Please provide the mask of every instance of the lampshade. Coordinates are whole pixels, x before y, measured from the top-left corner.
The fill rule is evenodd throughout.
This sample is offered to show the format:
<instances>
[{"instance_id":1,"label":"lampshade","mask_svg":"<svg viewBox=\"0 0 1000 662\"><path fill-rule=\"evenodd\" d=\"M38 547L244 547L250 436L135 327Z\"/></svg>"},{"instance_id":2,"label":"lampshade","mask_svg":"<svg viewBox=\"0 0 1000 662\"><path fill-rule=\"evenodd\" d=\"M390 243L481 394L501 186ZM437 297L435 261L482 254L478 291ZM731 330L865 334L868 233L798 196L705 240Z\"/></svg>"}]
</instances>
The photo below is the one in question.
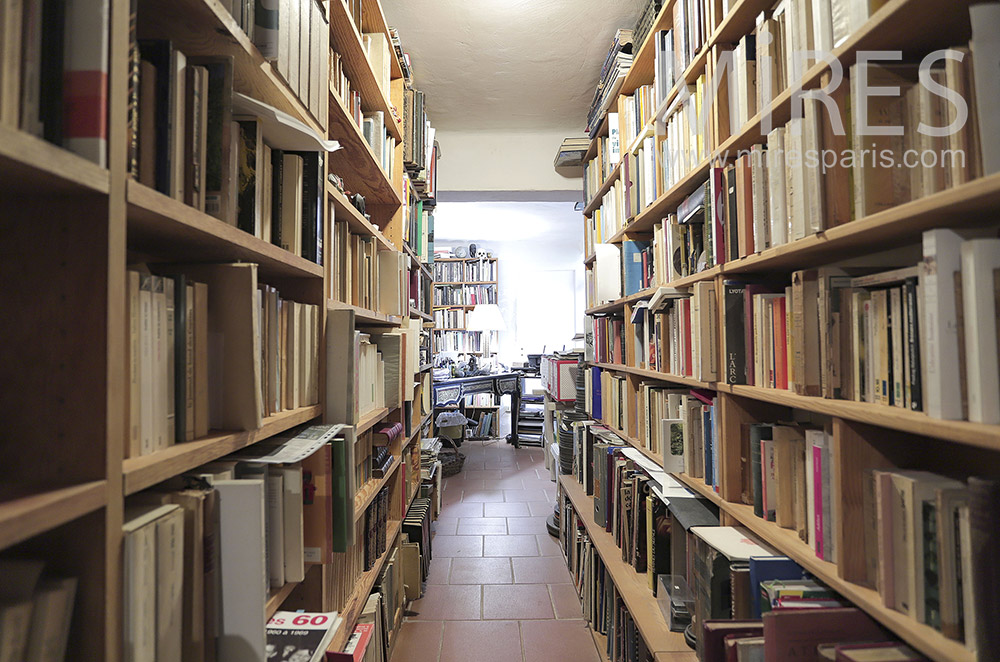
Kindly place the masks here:
<instances>
[{"instance_id":1,"label":"lampshade","mask_svg":"<svg viewBox=\"0 0 1000 662\"><path fill-rule=\"evenodd\" d=\"M466 329L472 331L502 331L507 329L499 308L497 304L477 304L467 317Z\"/></svg>"}]
</instances>

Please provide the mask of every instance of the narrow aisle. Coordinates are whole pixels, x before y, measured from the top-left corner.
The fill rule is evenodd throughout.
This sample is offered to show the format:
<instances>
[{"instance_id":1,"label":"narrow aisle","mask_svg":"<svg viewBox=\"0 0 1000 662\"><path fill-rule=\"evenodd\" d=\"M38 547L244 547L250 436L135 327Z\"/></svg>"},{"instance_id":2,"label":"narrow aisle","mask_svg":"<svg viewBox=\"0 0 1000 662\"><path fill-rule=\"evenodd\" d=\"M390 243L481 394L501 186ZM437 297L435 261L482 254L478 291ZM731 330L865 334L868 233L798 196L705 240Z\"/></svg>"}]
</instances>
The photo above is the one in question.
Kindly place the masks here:
<instances>
[{"instance_id":1,"label":"narrow aisle","mask_svg":"<svg viewBox=\"0 0 1000 662\"><path fill-rule=\"evenodd\" d=\"M592 636L582 616L580 602L556 540L548 535L545 522L553 507L556 487L550 479L541 448L515 449L502 440L466 443L460 448L467 457L462 472L446 479L441 516L436 524L431 567L424 597L412 603L390 662L596 662L600 659Z\"/></svg>"}]
</instances>

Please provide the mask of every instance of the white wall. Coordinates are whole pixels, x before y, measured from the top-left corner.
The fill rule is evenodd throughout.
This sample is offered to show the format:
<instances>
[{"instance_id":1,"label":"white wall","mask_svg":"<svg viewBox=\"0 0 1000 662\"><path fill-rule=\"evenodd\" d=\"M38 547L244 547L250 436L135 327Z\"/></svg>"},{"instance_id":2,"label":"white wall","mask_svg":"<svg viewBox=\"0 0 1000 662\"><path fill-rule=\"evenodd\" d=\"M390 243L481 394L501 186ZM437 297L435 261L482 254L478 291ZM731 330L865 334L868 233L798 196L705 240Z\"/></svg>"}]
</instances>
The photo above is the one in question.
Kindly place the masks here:
<instances>
[{"instance_id":1,"label":"white wall","mask_svg":"<svg viewBox=\"0 0 1000 662\"><path fill-rule=\"evenodd\" d=\"M563 177L554 171L553 162L563 139L571 135L563 130L555 130L528 132L500 131L459 131L437 130L436 136L441 148L441 157L438 163L440 188L444 191L582 191L581 179Z\"/></svg>"},{"instance_id":2,"label":"white wall","mask_svg":"<svg viewBox=\"0 0 1000 662\"><path fill-rule=\"evenodd\" d=\"M547 351L573 347L572 336L581 330L585 299L582 217L569 202L440 202L435 213L435 249L475 243L499 258L499 305L507 327L500 335L499 359L505 363L521 360L522 353L539 353L545 345Z\"/></svg>"}]
</instances>

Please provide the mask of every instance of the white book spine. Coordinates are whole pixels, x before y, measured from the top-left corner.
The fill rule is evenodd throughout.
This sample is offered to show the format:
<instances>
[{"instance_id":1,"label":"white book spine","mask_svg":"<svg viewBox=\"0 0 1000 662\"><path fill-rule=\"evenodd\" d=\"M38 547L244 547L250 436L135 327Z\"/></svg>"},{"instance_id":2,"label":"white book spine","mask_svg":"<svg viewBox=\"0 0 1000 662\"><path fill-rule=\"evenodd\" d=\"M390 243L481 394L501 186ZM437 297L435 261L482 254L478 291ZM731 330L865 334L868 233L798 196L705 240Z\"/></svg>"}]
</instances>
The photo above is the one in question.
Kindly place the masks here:
<instances>
[{"instance_id":1,"label":"white book spine","mask_svg":"<svg viewBox=\"0 0 1000 662\"><path fill-rule=\"evenodd\" d=\"M974 59L974 79L976 94L981 142L981 147L984 175L1000 172L1000 143L996 138L1000 133L1000 114L995 111L1000 103L1000 77L996 74L1000 66L1000 3L990 2L972 5L969 9L972 31L971 47Z\"/></svg>"},{"instance_id":2,"label":"white book spine","mask_svg":"<svg viewBox=\"0 0 1000 662\"><path fill-rule=\"evenodd\" d=\"M284 532L283 542L284 546L284 573L286 582L300 582L304 580L305 571L304 556L302 483L303 479L301 466L297 464L284 467L283 486L283 504L284 512L283 516Z\"/></svg>"},{"instance_id":3,"label":"white book spine","mask_svg":"<svg viewBox=\"0 0 1000 662\"><path fill-rule=\"evenodd\" d=\"M962 298L964 327L969 420L977 423L1000 424L1000 368L998 364L996 290L994 274L1000 267L1000 239L972 239L961 243Z\"/></svg>"},{"instance_id":4,"label":"white book spine","mask_svg":"<svg viewBox=\"0 0 1000 662\"><path fill-rule=\"evenodd\" d=\"M184 591L184 540L184 513L182 509L176 508L156 521L156 570L157 574L156 591L156 662L181 662L182 650L182 626L184 611L183 595Z\"/></svg>"},{"instance_id":5,"label":"white book spine","mask_svg":"<svg viewBox=\"0 0 1000 662\"><path fill-rule=\"evenodd\" d=\"M770 132L767 139L768 189L769 215L771 246L778 246L788 242L788 213L786 203L785 152L785 127L779 127Z\"/></svg>"},{"instance_id":6,"label":"white book spine","mask_svg":"<svg viewBox=\"0 0 1000 662\"><path fill-rule=\"evenodd\" d=\"M922 341L925 345L923 360L926 376L924 383L925 410L931 417L952 420L960 419L962 415L961 391L960 387L955 286L954 275L960 268L960 247L963 239L958 233L947 229L935 229L923 232L923 259L920 266L920 281L922 293L923 325L921 329Z\"/></svg>"},{"instance_id":7,"label":"white book spine","mask_svg":"<svg viewBox=\"0 0 1000 662\"><path fill-rule=\"evenodd\" d=\"M266 527L268 552L267 556L270 587L277 588L284 586L286 580L284 572L284 509L283 474L276 470L269 470L266 483L267 521Z\"/></svg>"}]
</instances>

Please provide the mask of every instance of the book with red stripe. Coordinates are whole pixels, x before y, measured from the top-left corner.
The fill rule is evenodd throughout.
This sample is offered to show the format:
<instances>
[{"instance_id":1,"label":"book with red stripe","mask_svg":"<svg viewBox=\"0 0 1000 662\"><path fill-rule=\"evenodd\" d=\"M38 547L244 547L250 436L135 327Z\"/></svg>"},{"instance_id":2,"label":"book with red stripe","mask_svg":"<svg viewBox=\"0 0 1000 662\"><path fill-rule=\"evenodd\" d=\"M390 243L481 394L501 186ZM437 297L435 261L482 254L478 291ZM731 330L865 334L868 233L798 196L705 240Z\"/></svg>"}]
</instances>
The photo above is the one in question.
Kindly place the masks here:
<instances>
[{"instance_id":1,"label":"book with red stripe","mask_svg":"<svg viewBox=\"0 0 1000 662\"><path fill-rule=\"evenodd\" d=\"M63 145L68 149L102 166L107 167L107 134L109 37L109 0L66 0L63 88Z\"/></svg>"}]
</instances>

